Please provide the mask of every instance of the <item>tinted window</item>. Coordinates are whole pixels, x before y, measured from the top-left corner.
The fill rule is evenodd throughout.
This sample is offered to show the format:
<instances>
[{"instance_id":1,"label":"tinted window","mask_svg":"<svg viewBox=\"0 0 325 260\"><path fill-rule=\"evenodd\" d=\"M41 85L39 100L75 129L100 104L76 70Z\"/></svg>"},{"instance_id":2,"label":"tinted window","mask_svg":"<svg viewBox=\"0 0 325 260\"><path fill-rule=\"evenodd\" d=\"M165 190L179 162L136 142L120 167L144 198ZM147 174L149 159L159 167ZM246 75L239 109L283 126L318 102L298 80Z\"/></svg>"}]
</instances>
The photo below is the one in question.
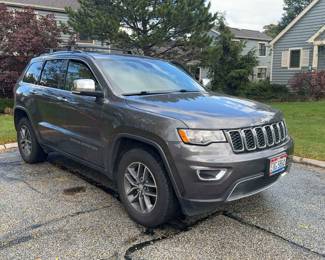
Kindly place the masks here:
<instances>
[{"instance_id":1,"label":"tinted window","mask_svg":"<svg viewBox=\"0 0 325 260\"><path fill-rule=\"evenodd\" d=\"M205 91L197 82L181 69L167 62L156 60L140 58L129 58L127 57L123 58L104 59L99 61L103 71L110 79L114 85L118 87L124 95L146 91L147 92L170 92L183 90L190 91Z\"/></svg>"},{"instance_id":2,"label":"tinted window","mask_svg":"<svg viewBox=\"0 0 325 260\"><path fill-rule=\"evenodd\" d=\"M259 56L266 56L266 44L264 43L259 43Z\"/></svg>"},{"instance_id":3,"label":"tinted window","mask_svg":"<svg viewBox=\"0 0 325 260\"><path fill-rule=\"evenodd\" d=\"M68 90L72 90L73 86L73 81L79 79L93 79L96 83L96 90L100 90L100 88L96 80L91 71L86 64L83 63L78 61L70 61L68 67L66 79L65 89Z\"/></svg>"},{"instance_id":4,"label":"tinted window","mask_svg":"<svg viewBox=\"0 0 325 260\"><path fill-rule=\"evenodd\" d=\"M65 74L66 62L65 60L49 60L51 61L47 61L43 69L43 70L40 82L41 85L56 88L62 88L64 85Z\"/></svg>"},{"instance_id":5,"label":"tinted window","mask_svg":"<svg viewBox=\"0 0 325 260\"><path fill-rule=\"evenodd\" d=\"M290 68L300 68L300 62L301 54L301 50L291 50L290 57Z\"/></svg>"},{"instance_id":6,"label":"tinted window","mask_svg":"<svg viewBox=\"0 0 325 260\"><path fill-rule=\"evenodd\" d=\"M36 62L32 64L31 64L26 73L24 76L23 81L27 83L37 84L40 76L43 64L43 62Z\"/></svg>"}]
</instances>

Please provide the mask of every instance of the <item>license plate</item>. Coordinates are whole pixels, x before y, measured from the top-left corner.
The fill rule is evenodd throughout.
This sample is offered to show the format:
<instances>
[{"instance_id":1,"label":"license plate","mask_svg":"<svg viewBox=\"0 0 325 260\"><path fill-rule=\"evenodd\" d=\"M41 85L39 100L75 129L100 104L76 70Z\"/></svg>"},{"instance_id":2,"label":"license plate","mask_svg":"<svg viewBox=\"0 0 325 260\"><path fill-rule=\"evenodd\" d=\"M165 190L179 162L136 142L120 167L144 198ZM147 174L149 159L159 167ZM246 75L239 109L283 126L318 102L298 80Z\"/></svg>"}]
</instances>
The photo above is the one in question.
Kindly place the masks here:
<instances>
[{"instance_id":1,"label":"license plate","mask_svg":"<svg viewBox=\"0 0 325 260\"><path fill-rule=\"evenodd\" d=\"M269 176L273 176L277 174L283 173L284 172L286 168L288 155L287 154L283 154L276 157L270 159L269 174Z\"/></svg>"}]
</instances>

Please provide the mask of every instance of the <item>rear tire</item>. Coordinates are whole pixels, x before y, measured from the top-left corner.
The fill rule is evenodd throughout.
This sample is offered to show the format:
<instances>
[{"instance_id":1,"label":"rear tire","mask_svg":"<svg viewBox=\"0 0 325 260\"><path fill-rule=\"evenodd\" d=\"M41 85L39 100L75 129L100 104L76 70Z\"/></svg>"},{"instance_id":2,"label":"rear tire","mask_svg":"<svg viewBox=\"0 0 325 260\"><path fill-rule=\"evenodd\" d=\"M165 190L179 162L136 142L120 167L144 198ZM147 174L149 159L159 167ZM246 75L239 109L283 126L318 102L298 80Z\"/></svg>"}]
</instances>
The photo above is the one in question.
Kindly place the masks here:
<instances>
[{"instance_id":1,"label":"rear tire","mask_svg":"<svg viewBox=\"0 0 325 260\"><path fill-rule=\"evenodd\" d=\"M177 210L177 202L174 194L173 189L163 165L155 153L142 149L135 148L129 151L123 155L119 164L118 171L117 182L119 195L121 200L124 205L126 210L131 218L138 223L144 226L153 228L165 223L169 220L174 217Z\"/></svg>"},{"instance_id":2,"label":"rear tire","mask_svg":"<svg viewBox=\"0 0 325 260\"><path fill-rule=\"evenodd\" d=\"M46 158L47 155L43 150L39 144L37 140L36 136L32 127L29 120L26 118L22 118L19 122L17 128L17 135L18 147L21 155L24 161L31 164L39 162L43 162Z\"/></svg>"}]
</instances>

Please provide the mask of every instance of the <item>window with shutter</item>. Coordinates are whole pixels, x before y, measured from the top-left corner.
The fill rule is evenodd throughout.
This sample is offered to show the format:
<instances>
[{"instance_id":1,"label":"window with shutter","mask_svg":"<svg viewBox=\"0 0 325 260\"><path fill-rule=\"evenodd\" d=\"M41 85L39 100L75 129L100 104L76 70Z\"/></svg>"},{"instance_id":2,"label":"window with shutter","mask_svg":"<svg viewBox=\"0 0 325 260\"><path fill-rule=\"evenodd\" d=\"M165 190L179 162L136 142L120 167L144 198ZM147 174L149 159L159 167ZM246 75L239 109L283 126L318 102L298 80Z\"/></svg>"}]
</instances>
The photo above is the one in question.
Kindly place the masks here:
<instances>
[{"instance_id":1,"label":"window with shutter","mask_svg":"<svg viewBox=\"0 0 325 260\"><path fill-rule=\"evenodd\" d=\"M290 50L290 62L289 67L293 69L297 69L301 67L301 49L292 49L294 50Z\"/></svg>"}]
</instances>

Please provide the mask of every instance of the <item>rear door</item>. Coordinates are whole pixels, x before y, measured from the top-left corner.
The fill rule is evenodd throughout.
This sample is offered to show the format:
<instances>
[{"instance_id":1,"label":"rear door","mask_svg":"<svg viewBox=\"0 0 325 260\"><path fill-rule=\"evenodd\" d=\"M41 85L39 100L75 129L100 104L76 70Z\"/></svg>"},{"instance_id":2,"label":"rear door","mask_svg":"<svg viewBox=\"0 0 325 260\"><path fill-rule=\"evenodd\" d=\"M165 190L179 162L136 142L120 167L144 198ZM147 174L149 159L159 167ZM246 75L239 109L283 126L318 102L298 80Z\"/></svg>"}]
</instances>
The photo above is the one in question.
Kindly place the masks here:
<instances>
[{"instance_id":1,"label":"rear door","mask_svg":"<svg viewBox=\"0 0 325 260\"><path fill-rule=\"evenodd\" d=\"M43 61L38 61L36 62L32 62L27 69L21 81L17 84L16 91L15 96L16 94L16 105L26 107L29 112L33 126L37 128L40 117L39 110L37 106L38 92L39 94L40 88L38 85L43 65Z\"/></svg>"},{"instance_id":2,"label":"rear door","mask_svg":"<svg viewBox=\"0 0 325 260\"><path fill-rule=\"evenodd\" d=\"M44 143L58 149L62 149L67 141L64 128L65 118L65 111L64 102L66 94L62 89L64 87L66 68L69 60L59 59L53 59L45 62L40 79L39 85L42 86L38 89L37 96L37 106L39 117L38 127L42 139Z\"/></svg>"}]
</instances>

